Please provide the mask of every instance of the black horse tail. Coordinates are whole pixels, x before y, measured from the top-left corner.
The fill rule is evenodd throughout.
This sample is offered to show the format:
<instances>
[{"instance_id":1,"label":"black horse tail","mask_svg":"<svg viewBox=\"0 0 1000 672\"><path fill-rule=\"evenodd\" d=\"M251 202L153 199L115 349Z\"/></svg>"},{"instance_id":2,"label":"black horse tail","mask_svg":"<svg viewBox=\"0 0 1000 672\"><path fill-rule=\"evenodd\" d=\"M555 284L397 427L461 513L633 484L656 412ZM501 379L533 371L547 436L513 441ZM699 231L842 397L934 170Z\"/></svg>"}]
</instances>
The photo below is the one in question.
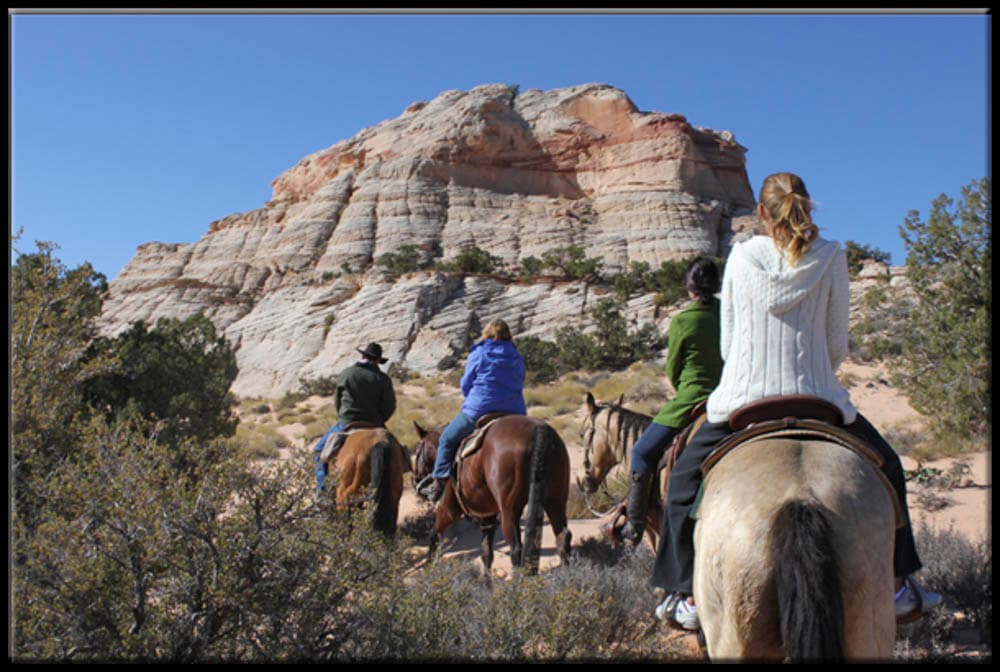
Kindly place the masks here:
<instances>
[{"instance_id":1,"label":"black horse tail","mask_svg":"<svg viewBox=\"0 0 1000 672\"><path fill-rule=\"evenodd\" d=\"M841 661L844 657L844 636L845 618L837 551L834 546L832 526L825 510L816 502L798 500L785 503L775 516L771 546L775 571L780 631L787 655L792 662Z\"/></svg>"},{"instance_id":2,"label":"black horse tail","mask_svg":"<svg viewBox=\"0 0 1000 672\"><path fill-rule=\"evenodd\" d=\"M372 516L372 525L375 530L387 536L391 536L395 534L397 526L398 508L398 501L393 497L391 485L392 481L392 458L395 448L389 440L381 440L371 448L369 459L374 505Z\"/></svg>"},{"instance_id":3,"label":"black horse tail","mask_svg":"<svg viewBox=\"0 0 1000 672\"><path fill-rule=\"evenodd\" d=\"M557 432L546 423L533 428L531 437L530 482L525 522L521 564L533 574L538 571L543 521L544 505L549 457L559 448L562 441Z\"/></svg>"}]
</instances>

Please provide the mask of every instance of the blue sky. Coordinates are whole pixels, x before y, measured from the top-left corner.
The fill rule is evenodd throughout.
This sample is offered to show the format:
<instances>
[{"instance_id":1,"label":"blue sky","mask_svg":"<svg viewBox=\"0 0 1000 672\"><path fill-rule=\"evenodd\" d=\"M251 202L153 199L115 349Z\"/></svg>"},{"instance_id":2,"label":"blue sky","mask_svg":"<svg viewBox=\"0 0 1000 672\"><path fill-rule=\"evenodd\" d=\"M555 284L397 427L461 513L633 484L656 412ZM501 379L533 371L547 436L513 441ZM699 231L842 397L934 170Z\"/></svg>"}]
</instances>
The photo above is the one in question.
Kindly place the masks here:
<instances>
[{"instance_id":1,"label":"blue sky","mask_svg":"<svg viewBox=\"0 0 1000 672\"><path fill-rule=\"evenodd\" d=\"M731 132L747 150L747 169L755 194L768 173L787 170L801 174L818 206L815 217L825 237L868 244L891 253L893 264L905 263L905 251L897 229L911 208L927 214L931 200L943 193L957 198L963 185L990 174L990 17L983 14L894 14L856 15L481 15L10 15L11 231L24 227L17 250L31 252L37 239L58 243L58 255L70 268L88 260L111 280L144 242L197 242L216 218L261 207L271 196L271 181L302 158L402 112L412 101L432 99L442 91L499 82L544 90L600 81L623 89L641 110L684 114L692 124Z\"/></svg>"}]
</instances>

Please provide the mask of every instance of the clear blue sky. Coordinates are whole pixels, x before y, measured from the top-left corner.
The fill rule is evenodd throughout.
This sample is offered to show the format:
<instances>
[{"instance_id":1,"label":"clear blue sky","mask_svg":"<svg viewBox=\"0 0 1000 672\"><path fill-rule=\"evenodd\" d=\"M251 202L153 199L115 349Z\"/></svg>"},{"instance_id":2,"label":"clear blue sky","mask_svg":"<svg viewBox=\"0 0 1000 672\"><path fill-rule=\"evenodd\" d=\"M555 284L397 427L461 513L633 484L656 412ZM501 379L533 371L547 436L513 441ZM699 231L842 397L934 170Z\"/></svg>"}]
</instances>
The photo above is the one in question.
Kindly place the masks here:
<instances>
[{"instance_id":1,"label":"clear blue sky","mask_svg":"<svg viewBox=\"0 0 1000 672\"><path fill-rule=\"evenodd\" d=\"M894 265L906 258L898 227L911 208L926 216L931 200L943 192L957 198L963 185L990 174L990 17L986 15L234 15L16 15L10 16L11 230L25 229L16 249L31 253L37 239L58 243L58 255L70 268L88 260L111 280L144 242L196 242L216 218L261 207L271 197L271 181L303 157L401 113L412 101L432 99L442 91L498 82L545 90L599 81L623 89L641 110L684 114L692 124L730 132L748 149L747 168L755 194L766 174L788 169L803 176L818 207L815 217L825 237L869 244L891 253Z\"/></svg>"}]
</instances>

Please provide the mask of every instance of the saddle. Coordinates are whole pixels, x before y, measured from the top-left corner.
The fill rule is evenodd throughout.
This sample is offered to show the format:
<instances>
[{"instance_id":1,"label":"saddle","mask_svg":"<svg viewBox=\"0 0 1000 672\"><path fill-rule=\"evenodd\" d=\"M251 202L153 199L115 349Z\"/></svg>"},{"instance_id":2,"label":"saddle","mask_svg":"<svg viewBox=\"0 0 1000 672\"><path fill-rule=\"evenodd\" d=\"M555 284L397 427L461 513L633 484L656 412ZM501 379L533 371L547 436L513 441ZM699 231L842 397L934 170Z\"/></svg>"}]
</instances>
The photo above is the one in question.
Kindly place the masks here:
<instances>
[{"instance_id":1,"label":"saddle","mask_svg":"<svg viewBox=\"0 0 1000 672\"><path fill-rule=\"evenodd\" d=\"M866 443L843 428L843 416L839 408L825 400L808 394L766 398L737 409L730 415L729 424L734 433L719 443L701 464L703 480L723 458L737 448L763 439L782 438L812 439L833 442L853 452L871 464L890 493L894 505L897 527L903 526L903 517L895 491L882 470L884 459Z\"/></svg>"},{"instance_id":2,"label":"saddle","mask_svg":"<svg viewBox=\"0 0 1000 672\"><path fill-rule=\"evenodd\" d=\"M496 420L500 418L512 414L504 412L486 414L477 419L475 430L462 440L456 453L456 464L474 453L481 447L483 438L489 426Z\"/></svg>"},{"instance_id":3,"label":"saddle","mask_svg":"<svg viewBox=\"0 0 1000 672\"><path fill-rule=\"evenodd\" d=\"M707 399L698 403L691 411L689 415L689 423L673 440L658 462L657 471L664 470L664 475L668 477L674 465L693 434L706 420ZM669 477L665 480L669 485ZM663 494L665 499L666 488Z\"/></svg>"},{"instance_id":4,"label":"saddle","mask_svg":"<svg viewBox=\"0 0 1000 672\"><path fill-rule=\"evenodd\" d=\"M452 466L452 478L455 495L462 511L468 515L467 509L464 503L460 488L460 481L458 477L462 462L481 448L486 433L491 424L499 418L513 414L504 412L486 414L477 418L475 430L461 441Z\"/></svg>"}]
</instances>

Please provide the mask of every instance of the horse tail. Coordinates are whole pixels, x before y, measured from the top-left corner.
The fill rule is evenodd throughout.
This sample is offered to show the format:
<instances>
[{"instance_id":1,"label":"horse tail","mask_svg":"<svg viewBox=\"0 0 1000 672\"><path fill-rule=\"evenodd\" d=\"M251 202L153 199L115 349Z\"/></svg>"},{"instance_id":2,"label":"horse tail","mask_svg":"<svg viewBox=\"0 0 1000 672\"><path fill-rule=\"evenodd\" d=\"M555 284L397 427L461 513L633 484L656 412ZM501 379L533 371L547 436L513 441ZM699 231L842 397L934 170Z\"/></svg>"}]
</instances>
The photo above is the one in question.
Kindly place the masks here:
<instances>
[{"instance_id":1,"label":"horse tail","mask_svg":"<svg viewBox=\"0 0 1000 672\"><path fill-rule=\"evenodd\" d=\"M395 448L389 440L382 439L372 447L369 456L369 461L374 502L374 510L372 516L372 522L375 530L389 536L395 535L397 525L398 502L394 501L391 484L392 478L393 452Z\"/></svg>"},{"instance_id":2,"label":"horse tail","mask_svg":"<svg viewBox=\"0 0 1000 672\"><path fill-rule=\"evenodd\" d=\"M540 554L546 483L548 456L561 445L561 439L554 429L547 424L541 424L533 429L531 434L530 479L529 492L525 522L521 564L533 571L537 571Z\"/></svg>"},{"instance_id":3,"label":"horse tail","mask_svg":"<svg viewBox=\"0 0 1000 672\"><path fill-rule=\"evenodd\" d=\"M802 500L785 503L775 516L771 546L775 571L780 631L788 657L793 662L837 661L844 658L844 627L845 617L837 552L834 546L832 526L826 512L818 503Z\"/></svg>"}]
</instances>

